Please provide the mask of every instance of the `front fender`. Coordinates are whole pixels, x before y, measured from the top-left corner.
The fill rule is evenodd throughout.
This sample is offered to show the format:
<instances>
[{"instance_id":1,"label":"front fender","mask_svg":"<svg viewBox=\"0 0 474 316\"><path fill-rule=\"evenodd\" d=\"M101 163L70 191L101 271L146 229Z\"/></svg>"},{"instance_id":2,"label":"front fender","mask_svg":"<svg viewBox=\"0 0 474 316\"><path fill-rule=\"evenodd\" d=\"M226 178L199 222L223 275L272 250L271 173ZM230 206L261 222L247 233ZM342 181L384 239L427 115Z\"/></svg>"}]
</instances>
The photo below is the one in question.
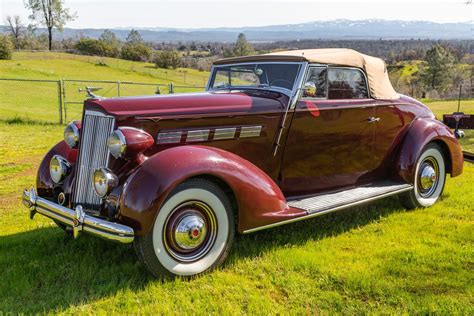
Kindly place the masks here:
<instances>
[{"instance_id":1,"label":"front fender","mask_svg":"<svg viewBox=\"0 0 474 316\"><path fill-rule=\"evenodd\" d=\"M50 176L49 165L51 159L55 154L60 155L66 159L74 166L76 162L77 158L77 149L70 149L67 144L63 140L51 148L49 152L45 156L42 161L39 167L37 174L36 184L38 195L45 198L49 198L53 197L53 190L56 185L53 182ZM73 174L74 172L72 171L68 178L66 178L63 184L65 192L70 192L70 188L72 184Z\"/></svg>"},{"instance_id":2,"label":"front fender","mask_svg":"<svg viewBox=\"0 0 474 316\"><path fill-rule=\"evenodd\" d=\"M448 127L442 123L434 119L428 118L419 118L412 122L405 136L397 159L396 172L403 180L409 183L413 183L415 176L416 163L424 147L431 142L436 142L442 146L448 158L446 162L448 171L452 177L458 176L462 173L463 163L463 156L461 147L454 135Z\"/></svg>"},{"instance_id":3,"label":"front fender","mask_svg":"<svg viewBox=\"0 0 474 316\"><path fill-rule=\"evenodd\" d=\"M201 146L180 146L161 151L148 159L125 181L124 190L119 201L120 215L120 221L133 227L138 235L149 232L153 225L156 216L161 206L174 188L180 183L190 178L202 175L217 177L228 185L233 192L239 208L239 232L268 223L268 212L285 212L288 208L284 196L278 187L270 177L257 167L248 161L227 151L211 147Z\"/></svg>"}]
</instances>

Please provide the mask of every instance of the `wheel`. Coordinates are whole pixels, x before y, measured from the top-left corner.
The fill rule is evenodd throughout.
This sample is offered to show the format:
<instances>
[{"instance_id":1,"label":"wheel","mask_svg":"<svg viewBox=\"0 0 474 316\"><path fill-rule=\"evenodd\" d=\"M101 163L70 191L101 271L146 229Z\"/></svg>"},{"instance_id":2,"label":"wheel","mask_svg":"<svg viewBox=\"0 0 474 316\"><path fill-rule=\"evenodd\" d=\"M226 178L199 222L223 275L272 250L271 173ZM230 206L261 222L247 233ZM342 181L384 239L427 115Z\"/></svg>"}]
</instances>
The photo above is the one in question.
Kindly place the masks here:
<instances>
[{"instance_id":1,"label":"wheel","mask_svg":"<svg viewBox=\"0 0 474 316\"><path fill-rule=\"evenodd\" d=\"M221 264L227 257L233 241L235 229L231 204L225 193L215 183L202 179L195 178L178 185L160 209L150 232L142 236L137 236L134 242L134 246L138 257L142 264L157 278L181 276L186 277L191 277L213 269Z\"/></svg>"},{"instance_id":2,"label":"wheel","mask_svg":"<svg viewBox=\"0 0 474 316\"><path fill-rule=\"evenodd\" d=\"M400 195L401 203L408 209L413 209L419 207L428 207L436 203L443 191L445 183L446 175L445 162L442 149L436 144L428 144L423 151L418 160L416 166L414 184L413 190L404 193Z\"/></svg>"}]
</instances>

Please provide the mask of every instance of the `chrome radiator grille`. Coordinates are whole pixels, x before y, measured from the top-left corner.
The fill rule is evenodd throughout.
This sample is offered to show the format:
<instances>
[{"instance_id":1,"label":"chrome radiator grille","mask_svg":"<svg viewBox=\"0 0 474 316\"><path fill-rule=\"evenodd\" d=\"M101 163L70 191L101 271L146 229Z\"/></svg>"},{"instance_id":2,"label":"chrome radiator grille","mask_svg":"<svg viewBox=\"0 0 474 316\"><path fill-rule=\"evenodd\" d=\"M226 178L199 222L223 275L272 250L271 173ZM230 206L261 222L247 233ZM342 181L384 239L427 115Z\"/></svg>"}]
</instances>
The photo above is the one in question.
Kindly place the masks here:
<instances>
[{"instance_id":1,"label":"chrome radiator grille","mask_svg":"<svg viewBox=\"0 0 474 316\"><path fill-rule=\"evenodd\" d=\"M76 205L81 204L85 209L99 210L101 202L101 198L97 196L92 184L92 174L96 168L107 167L109 158L109 153L106 142L114 127L115 121L114 117L106 115L97 111L86 110L82 122L80 146L76 172L75 187L73 194L72 202Z\"/></svg>"}]
</instances>

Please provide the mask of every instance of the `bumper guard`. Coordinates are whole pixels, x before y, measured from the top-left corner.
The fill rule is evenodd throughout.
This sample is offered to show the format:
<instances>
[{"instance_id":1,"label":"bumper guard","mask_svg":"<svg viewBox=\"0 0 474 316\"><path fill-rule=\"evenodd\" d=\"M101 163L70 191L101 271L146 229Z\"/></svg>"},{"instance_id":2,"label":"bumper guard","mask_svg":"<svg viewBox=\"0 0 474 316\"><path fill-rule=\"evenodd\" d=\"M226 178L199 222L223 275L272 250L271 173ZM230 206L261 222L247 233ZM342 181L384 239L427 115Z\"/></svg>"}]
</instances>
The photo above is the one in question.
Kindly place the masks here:
<instances>
[{"instance_id":1,"label":"bumper guard","mask_svg":"<svg viewBox=\"0 0 474 316\"><path fill-rule=\"evenodd\" d=\"M115 223L91 216L86 214L80 205L79 205L73 210L37 196L36 192L33 188L30 190L24 189L22 198L23 204L30 209L30 218L32 219L35 214L38 213L72 227L74 238L78 237L79 233L83 231L93 235L101 237L110 240L117 241L123 243L131 243L134 239L134 230L130 227L121 224Z\"/></svg>"}]
</instances>

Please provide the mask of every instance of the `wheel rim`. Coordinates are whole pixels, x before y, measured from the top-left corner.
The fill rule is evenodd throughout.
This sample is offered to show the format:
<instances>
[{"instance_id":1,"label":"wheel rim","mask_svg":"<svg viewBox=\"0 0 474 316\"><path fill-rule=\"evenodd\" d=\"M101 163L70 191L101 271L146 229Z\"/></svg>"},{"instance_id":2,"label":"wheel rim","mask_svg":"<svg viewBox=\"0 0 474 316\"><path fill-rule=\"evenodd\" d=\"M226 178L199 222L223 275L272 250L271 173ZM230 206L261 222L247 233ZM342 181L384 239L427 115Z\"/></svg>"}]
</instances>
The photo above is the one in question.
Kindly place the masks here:
<instances>
[{"instance_id":1,"label":"wheel rim","mask_svg":"<svg viewBox=\"0 0 474 316\"><path fill-rule=\"evenodd\" d=\"M187 263L196 261L205 256L212 247L216 239L217 233L217 219L212 209L205 203L198 201L190 201L180 205L173 209L166 220L164 227L164 234L163 239L166 250L172 257L178 261Z\"/></svg>"},{"instance_id":2,"label":"wheel rim","mask_svg":"<svg viewBox=\"0 0 474 316\"><path fill-rule=\"evenodd\" d=\"M419 170L417 179L418 185L418 190L421 197L426 198L431 196L436 190L439 180L439 167L438 163L435 158L431 157L427 157L421 162Z\"/></svg>"}]
</instances>

